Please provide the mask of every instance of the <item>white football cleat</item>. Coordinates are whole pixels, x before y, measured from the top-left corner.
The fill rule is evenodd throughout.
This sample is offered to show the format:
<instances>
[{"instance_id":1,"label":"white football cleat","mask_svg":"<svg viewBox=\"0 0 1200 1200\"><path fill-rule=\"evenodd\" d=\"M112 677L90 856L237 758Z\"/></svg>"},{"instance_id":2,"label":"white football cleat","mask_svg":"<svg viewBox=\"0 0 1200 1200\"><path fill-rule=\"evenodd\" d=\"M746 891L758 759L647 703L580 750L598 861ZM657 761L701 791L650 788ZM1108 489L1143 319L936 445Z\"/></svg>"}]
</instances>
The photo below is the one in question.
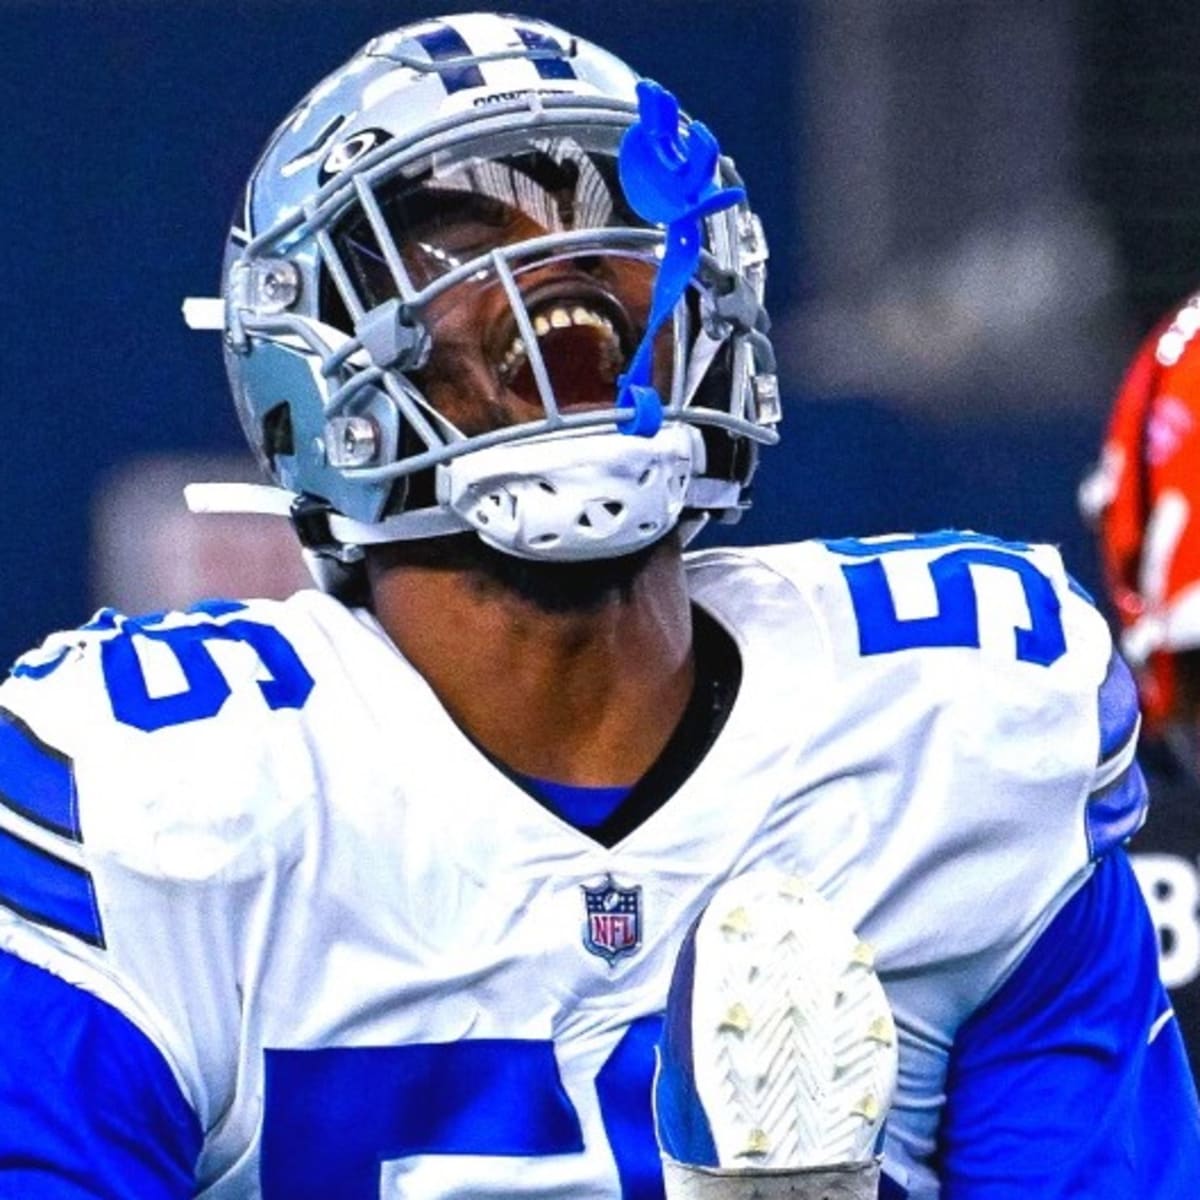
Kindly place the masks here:
<instances>
[{"instance_id":1,"label":"white football cleat","mask_svg":"<svg viewBox=\"0 0 1200 1200\"><path fill-rule=\"evenodd\" d=\"M773 871L759 871L736 878L720 886L683 942L671 985L655 1087L656 1122L669 1200L697 1200L701 1197L875 1197L883 1126L894 1093L897 1067L897 1039L890 1007L873 967L874 955L845 919L809 882Z\"/></svg>"}]
</instances>

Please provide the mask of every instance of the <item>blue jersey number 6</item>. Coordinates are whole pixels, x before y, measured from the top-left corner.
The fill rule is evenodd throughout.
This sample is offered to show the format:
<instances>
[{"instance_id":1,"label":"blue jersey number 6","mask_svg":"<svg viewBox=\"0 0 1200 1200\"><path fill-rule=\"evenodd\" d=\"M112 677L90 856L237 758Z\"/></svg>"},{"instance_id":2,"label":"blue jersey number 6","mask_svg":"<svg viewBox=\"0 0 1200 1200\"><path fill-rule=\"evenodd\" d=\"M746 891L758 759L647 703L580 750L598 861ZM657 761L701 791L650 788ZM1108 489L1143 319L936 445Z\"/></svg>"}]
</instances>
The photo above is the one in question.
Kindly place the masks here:
<instances>
[{"instance_id":1,"label":"blue jersey number 6","mask_svg":"<svg viewBox=\"0 0 1200 1200\"><path fill-rule=\"evenodd\" d=\"M123 621L119 632L101 645L102 668L114 716L124 724L148 731L214 717L231 695L231 687L207 647L210 642L223 641L241 643L251 647L270 677L256 681L264 702L270 709L302 708L313 687L313 679L284 635L272 626L242 618L160 627L152 617ZM162 644L174 654L187 685L183 691L163 696L151 695L133 640L138 637ZM242 606L231 603L222 607L220 615L238 611Z\"/></svg>"}]
</instances>

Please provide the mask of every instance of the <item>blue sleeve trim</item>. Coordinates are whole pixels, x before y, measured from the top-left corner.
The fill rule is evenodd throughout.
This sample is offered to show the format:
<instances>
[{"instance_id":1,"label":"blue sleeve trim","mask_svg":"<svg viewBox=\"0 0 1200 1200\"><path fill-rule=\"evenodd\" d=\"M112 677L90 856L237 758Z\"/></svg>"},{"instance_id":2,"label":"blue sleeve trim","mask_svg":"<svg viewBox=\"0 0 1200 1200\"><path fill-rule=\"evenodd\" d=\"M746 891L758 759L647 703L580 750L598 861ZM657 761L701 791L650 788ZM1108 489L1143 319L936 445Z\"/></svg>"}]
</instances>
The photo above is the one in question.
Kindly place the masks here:
<instances>
[{"instance_id":1,"label":"blue sleeve trim","mask_svg":"<svg viewBox=\"0 0 1200 1200\"><path fill-rule=\"evenodd\" d=\"M1129 767L1089 796L1086 809L1086 833L1093 858L1099 858L1128 840L1144 823L1148 804L1148 790L1140 768L1132 761ZM1110 655L1106 675L1097 692L1097 716L1099 732L1098 764L1102 769L1107 764L1119 767L1121 755L1127 752L1132 760L1131 744L1138 734L1140 714L1137 687L1129 668L1115 649Z\"/></svg>"},{"instance_id":2,"label":"blue sleeve trim","mask_svg":"<svg viewBox=\"0 0 1200 1200\"><path fill-rule=\"evenodd\" d=\"M11 675L17 678L42 679L50 675L66 658L69 652L69 647L61 647L48 658L40 658L36 650L24 655L14 663L10 670Z\"/></svg>"},{"instance_id":3,"label":"blue sleeve trim","mask_svg":"<svg viewBox=\"0 0 1200 1200\"><path fill-rule=\"evenodd\" d=\"M1086 829L1092 858L1100 858L1122 844L1140 828L1145 819L1149 801L1147 785L1142 770L1135 761L1111 783L1090 793L1086 808Z\"/></svg>"},{"instance_id":4,"label":"blue sleeve trim","mask_svg":"<svg viewBox=\"0 0 1200 1200\"><path fill-rule=\"evenodd\" d=\"M89 944L101 947L106 945L91 875L84 869L54 856L0 829L0 903L30 920L68 933Z\"/></svg>"},{"instance_id":5,"label":"blue sleeve trim","mask_svg":"<svg viewBox=\"0 0 1200 1200\"><path fill-rule=\"evenodd\" d=\"M1093 875L1054 920L999 992L961 1027L952 1051L940 1142L940 1174L945 1194L957 1200L1008 1200L1035 1195L1040 1200L1074 1200L1086 1196L1153 1197L1157 1200L1194 1200L1200 1172L1200 1108L1178 1028L1158 976L1157 939L1126 854L1117 850L1100 861Z\"/></svg>"},{"instance_id":6,"label":"blue sleeve trim","mask_svg":"<svg viewBox=\"0 0 1200 1200\"><path fill-rule=\"evenodd\" d=\"M190 1200L195 1195L195 1166L203 1142L200 1126L157 1048L122 1013L87 993L0 950L0 1195L41 1200Z\"/></svg>"},{"instance_id":7,"label":"blue sleeve trim","mask_svg":"<svg viewBox=\"0 0 1200 1200\"><path fill-rule=\"evenodd\" d=\"M1106 674L1098 692L1098 712L1100 735L1099 760L1102 764L1124 748L1138 729L1139 707L1137 688L1129 668L1115 650L1110 657Z\"/></svg>"},{"instance_id":8,"label":"blue sleeve trim","mask_svg":"<svg viewBox=\"0 0 1200 1200\"><path fill-rule=\"evenodd\" d=\"M57 834L79 841L82 837L75 801L70 758L44 743L17 715L0 708L0 803L28 819Z\"/></svg>"}]
</instances>

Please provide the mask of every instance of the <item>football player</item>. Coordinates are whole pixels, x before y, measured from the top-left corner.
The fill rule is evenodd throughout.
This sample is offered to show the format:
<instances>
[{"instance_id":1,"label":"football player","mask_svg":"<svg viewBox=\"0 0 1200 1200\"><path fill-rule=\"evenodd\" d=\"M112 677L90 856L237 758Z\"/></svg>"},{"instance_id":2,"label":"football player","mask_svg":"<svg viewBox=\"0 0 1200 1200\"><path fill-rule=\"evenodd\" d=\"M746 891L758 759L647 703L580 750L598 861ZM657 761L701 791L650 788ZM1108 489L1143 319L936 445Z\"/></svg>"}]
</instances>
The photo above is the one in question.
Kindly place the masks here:
<instances>
[{"instance_id":1,"label":"football player","mask_svg":"<svg viewBox=\"0 0 1200 1200\"><path fill-rule=\"evenodd\" d=\"M781 409L763 302L766 242L731 163L671 96L598 47L534 19L478 13L426 21L380 36L312 91L282 123L253 172L229 239L220 304L190 303L191 323L220 327L238 414L272 484L194 492L196 507L289 513L320 586L283 602L215 600L186 611L131 618L109 610L18 660L0 698L0 1192L28 1199L612 1197L676 1196L836 1193L791 1190L797 1172L829 1165L862 1197L892 1086L887 1051L898 1041L898 1077L882 1140L882 1197L1193 1197L1200 1174L1200 1118L1178 1031L1157 974L1155 935L1122 845L1144 818L1135 690L1106 625L1051 548L953 532L684 553L700 526L741 513L761 448L775 442Z\"/></svg>"},{"instance_id":2,"label":"football player","mask_svg":"<svg viewBox=\"0 0 1200 1200\"><path fill-rule=\"evenodd\" d=\"M1134 666L1145 721L1138 755L1153 798L1148 821L1131 843L1131 858L1160 936L1161 971L1187 1043L1194 1075L1200 1078L1200 531L1196 511L1200 488L1200 298L1194 295L1167 314L1139 345L1118 390L1097 467L1080 488L1081 509L1096 529L1108 599L1126 659Z\"/></svg>"}]
</instances>

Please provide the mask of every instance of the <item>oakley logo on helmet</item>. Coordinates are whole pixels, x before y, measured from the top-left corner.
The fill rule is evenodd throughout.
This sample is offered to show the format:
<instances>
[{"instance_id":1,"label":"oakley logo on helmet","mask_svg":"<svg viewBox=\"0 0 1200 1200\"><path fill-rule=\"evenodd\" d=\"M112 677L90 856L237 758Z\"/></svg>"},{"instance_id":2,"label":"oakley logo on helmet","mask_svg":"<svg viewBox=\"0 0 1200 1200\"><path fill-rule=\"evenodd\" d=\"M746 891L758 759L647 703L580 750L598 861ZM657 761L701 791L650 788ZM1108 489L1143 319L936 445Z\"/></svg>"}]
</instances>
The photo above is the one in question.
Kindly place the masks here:
<instances>
[{"instance_id":1,"label":"oakley logo on helmet","mask_svg":"<svg viewBox=\"0 0 1200 1200\"><path fill-rule=\"evenodd\" d=\"M340 174L365 155L388 140L391 136L387 131L377 128L369 128L358 132L334 146L324 161L319 172L318 181L322 185Z\"/></svg>"},{"instance_id":2,"label":"oakley logo on helmet","mask_svg":"<svg viewBox=\"0 0 1200 1200\"><path fill-rule=\"evenodd\" d=\"M563 89L535 88L524 88L491 93L474 98L472 102L475 107L479 107L518 100L531 95L545 96L552 95L570 95L571 93Z\"/></svg>"}]
</instances>

